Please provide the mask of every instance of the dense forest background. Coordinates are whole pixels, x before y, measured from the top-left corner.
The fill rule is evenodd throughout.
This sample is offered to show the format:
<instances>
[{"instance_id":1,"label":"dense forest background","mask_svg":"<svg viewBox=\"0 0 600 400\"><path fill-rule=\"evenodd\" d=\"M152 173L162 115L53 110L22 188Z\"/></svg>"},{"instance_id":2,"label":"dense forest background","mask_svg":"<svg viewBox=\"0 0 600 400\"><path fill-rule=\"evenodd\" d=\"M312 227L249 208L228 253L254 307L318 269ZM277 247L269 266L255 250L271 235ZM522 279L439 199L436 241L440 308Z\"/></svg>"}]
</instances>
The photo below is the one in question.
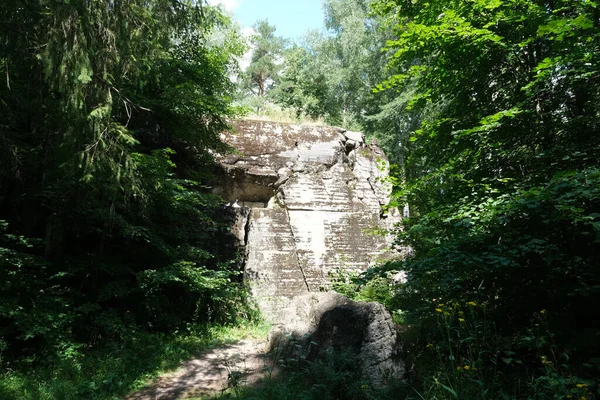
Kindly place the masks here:
<instances>
[{"instance_id":1,"label":"dense forest background","mask_svg":"<svg viewBox=\"0 0 600 400\"><path fill-rule=\"evenodd\" d=\"M268 21L258 21L248 41L222 9L187 0L86 1L82 0L5 0L0 7L0 336L0 398L112 398L126 393L143 377L186 354L182 348L217 325L242 323L259 319L241 279L238 259L220 198L210 194L214 152L229 151L218 139L230 120L251 113L266 117L326 123L364 132L381 144L394 164L395 206L408 206L411 215L398 228L398 244L415 250L411 259L382 265L360 276L341 278L336 287L350 297L383 302L406 327L406 350L413 367L406 397L433 399L592 399L599 396L600 356L600 98L600 7L590 0L325 0L325 32L310 32L297 44L282 39ZM394 286L388 276L400 269L408 273L408 283ZM251 47L250 65L242 71L238 62ZM369 398L365 390L347 398Z\"/></svg>"}]
</instances>

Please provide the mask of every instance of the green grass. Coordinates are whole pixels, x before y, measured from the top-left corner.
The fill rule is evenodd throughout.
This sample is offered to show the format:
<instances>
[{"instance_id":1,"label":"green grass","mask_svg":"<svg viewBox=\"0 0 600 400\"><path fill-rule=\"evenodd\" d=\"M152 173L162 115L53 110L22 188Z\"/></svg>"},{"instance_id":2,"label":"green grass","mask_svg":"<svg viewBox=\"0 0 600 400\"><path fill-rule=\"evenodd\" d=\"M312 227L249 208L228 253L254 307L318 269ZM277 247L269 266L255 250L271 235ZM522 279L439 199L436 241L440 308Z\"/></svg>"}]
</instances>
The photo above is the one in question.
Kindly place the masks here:
<instances>
[{"instance_id":1,"label":"green grass","mask_svg":"<svg viewBox=\"0 0 600 400\"><path fill-rule=\"evenodd\" d=\"M210 326L197 326L185 332L169 335L143 333L135 335L118 344L107 345L78 354L67 360L47 360L44 365L31 368L24 364L11 368L4 368L0 377L0 400L107 400L120 399L127 394L145 385L148 381L162 373L175 369L184 361L209 348L243 339L265 337L269 328L266 324L250 324L236 327Z\"/></svg>"},{"instance_id":2,"label":"green grass","mask_svg":"<svg viewBox=\"0 0 600 400\"><path fill-rule=\"evenodd\" d=\"M322 126L327 125L323 119L314 119L305 115L298 115L294 109L288 108L284 108L276 104L265 102L261 107L259 114L253 106L248 108L249 113L244 117L247 119L267 121L271 122L286 123L305 125Z\"/></svg>"}]
</instances>

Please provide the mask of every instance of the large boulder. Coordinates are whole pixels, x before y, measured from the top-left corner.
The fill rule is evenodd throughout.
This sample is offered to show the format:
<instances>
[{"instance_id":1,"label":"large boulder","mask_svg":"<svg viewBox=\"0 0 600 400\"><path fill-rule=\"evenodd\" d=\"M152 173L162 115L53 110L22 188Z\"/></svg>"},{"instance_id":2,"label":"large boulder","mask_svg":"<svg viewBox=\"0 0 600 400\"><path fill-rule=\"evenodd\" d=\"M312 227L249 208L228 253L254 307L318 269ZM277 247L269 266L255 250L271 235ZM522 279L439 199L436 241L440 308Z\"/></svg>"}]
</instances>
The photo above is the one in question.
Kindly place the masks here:
<instances>
[{"instance_id":1,"label":"large boulder","mask_svg":"<svg viewBox=\"0 0 600 400\"><path fill-rule=\"evenodd\" d=\"M362 303L353 301L335 292L316 292L294 297L288 306L279 313L278 320L269 333L268 346L270 350L281 354L313 360L321 356L327 351L340 351L344 349L351 349L358 359L358 366L364 378L369 380L374 387L382 387L391 379L401 379L405 373L405 365L401 355L401 345L396 328L389 313L382 304L372 302Z\"/></svg>"}]
</instances>

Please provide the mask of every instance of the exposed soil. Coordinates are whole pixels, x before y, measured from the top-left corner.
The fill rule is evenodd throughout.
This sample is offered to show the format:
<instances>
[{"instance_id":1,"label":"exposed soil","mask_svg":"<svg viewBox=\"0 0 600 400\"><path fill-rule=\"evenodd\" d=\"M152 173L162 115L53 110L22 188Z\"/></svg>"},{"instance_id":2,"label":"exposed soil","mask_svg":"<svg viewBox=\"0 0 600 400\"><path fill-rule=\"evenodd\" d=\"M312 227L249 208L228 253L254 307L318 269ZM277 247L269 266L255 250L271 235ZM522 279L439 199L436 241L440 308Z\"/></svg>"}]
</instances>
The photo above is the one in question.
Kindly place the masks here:
<instances>
[{"instance_id":1,"label":"exposed soil","mask_svg":"<svg viewBox=\"0 0 600 400\"><path fill-rule=\"evenodd\" d=\"M186 362L176 371L161 377L147 387L136 393L127 397L126 400L168 400L183 399L191 397L215 394L236 386L255 384L260 379L272 373L274 364L265 350L266 344L265 339L256 340L244 340L228 345L223 345L206 352L197 358Z\"/></svg>"}]
</instances>

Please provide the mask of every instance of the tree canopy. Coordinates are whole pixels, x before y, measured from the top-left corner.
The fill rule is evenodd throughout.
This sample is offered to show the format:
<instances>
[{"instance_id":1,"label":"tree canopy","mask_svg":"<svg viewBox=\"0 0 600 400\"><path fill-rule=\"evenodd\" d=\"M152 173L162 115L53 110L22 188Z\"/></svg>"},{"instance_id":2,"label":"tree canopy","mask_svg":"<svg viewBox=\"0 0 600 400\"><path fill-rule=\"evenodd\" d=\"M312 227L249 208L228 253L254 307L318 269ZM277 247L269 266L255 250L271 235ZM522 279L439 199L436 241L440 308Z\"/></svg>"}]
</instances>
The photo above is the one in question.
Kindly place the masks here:
<instances>
[{"instance_id":1,"label":"tree canopy","mask_svg":"<svg viewBox=\"0 0 600 400\"><path fill-rule=\"evenodd\" d=\"M372 2L327 0L325 4L327 34L312 33L289 51L275 98L284 105L334 124L362 130L376 138L396 165L394 175L396 207L409 206L410 214L397 232L397 245L411 247L413 257L384 265L358 278L362 292L371 293L388 271L407 271L409 281L390 294L376 295L418 329L412 352L424 359L418 370L437 398L469 398L481 394L475 383L487 389L486 398L554 398L589 396L600 366L595 337L600 333L600 313L587 307L600 301L600 185L598 123L600 17L598 3L586 1L482 0L431 1L378 0ZM496 371L465 376L464 370Z\"/></svg>"},{"instance_id":2,"label":"tree canopy","mask_svg":"<svg viewBox=\"0 0 600 400\"><path fill-rule=\"evenodd\" d=\"M254 33L251 39L251 48L252 54L249 66L247 68L244 75L244 85L256 95L262 98L267 92L279 79L279 72L282 66L283 60L281 59L285 43L283 39L275 35L276 28L265 20L260 20L253 25Z\"/></svg>"},{"instance_id":3,"label":"tree canopy","mask_svg":"<svg viewBox=\"0 0 600 400\"><path fill-rule=\"evenodd\" d=\"M4 80L0 88L0 246L0 346L5 361L51 356L69 357L70 349L122 338L137 330L169 332L189 322L233 320L244 311L244 289L230 283L238 280L235 249L228 247L228 225L217 198L206 189L211 175L210 150L227 151L218 134L228 127L227 119L237 112L231 104L235 88L228 76L244 46L234 37L223 38L220 46L211 45L214 28L229 22L215 9L193 1L137 0L122 2L83 1L8 0L0 8L0 72ZM220 247L214 246L216 236L222 238Z\"/></svg>"},{"instance_id":4,"label":"tree canopy","mask_svg":"<svg viewBox=\"0 0 600 400\"><path fill-rule=\"evenodd\" d=\"M413 247L416 256L392 267L408 270L409 280L400 297L402 305L422 328L423 341L435 335L424 333L443 315L458 325L465 318L447 308L459 309L470 303L478 305L492 322L494 333L479 355L460 353L472 347L462 344L452 358L454 367L466 364L481 369L492 368L506 377L532 376L532 385L518 384L512 393L519 398L543 392L543 399L577 394L569 382L594 376L599 370L597 346L589 340L600 332L600 314L588 306L600 301L600 187L598 119L600 23L598 5L592 2L514 0L438 1L376 1L374 9L394 23L395 38L387 42L386 49L392 52L389 77L376 87L405 97L406 109L419 117L420 125L410 132L404 151L403 177L398 182L397 201L410 204L412 214L399 237L399 243ZM490 389L498 375L478 374L483 386ZM469 395L456 382L452 382L459 398ZM545 329L531 329L540 326L541 317ZM452 333L449 340L461 340Z\"/></svg>"},{"instance_id":5,"label":"tree canopy","mask_svg":"<svg viewBox=\"0 0 600 400\"><path fill-rule=\"evenodd\" d=\"M386 60L380 49L385 45L385 32L380 31L382 19L369 13L370 1L360 0L345 1L339 0L327 0L324 4L326 33L311 32L306 35L303 43L292 48L286 53L284 69L275 95L276 101L287 107L293 107L300 114L306 114L313 118L324 118L327 123L357 129L365 129L366 125L365 116L377 110L377 100L371 90L382 79Z\"/></svg>"}]
</instances>

